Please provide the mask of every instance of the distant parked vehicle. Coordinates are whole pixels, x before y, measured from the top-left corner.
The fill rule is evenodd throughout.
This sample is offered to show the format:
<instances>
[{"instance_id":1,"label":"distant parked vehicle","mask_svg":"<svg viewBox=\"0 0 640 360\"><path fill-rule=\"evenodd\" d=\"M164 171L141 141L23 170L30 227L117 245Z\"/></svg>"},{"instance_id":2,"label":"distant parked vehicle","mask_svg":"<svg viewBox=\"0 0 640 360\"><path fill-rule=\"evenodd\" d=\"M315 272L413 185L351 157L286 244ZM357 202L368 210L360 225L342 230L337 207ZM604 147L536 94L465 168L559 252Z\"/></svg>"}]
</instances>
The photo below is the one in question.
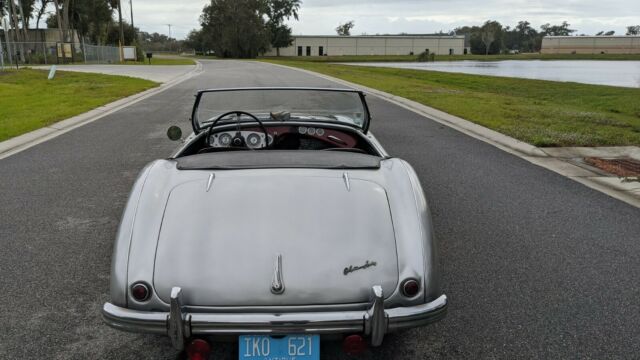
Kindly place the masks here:
<instances>
[{"instance_id":1,"label":"distant parked vehicle","mask_svg":"<svg viewBox=\"0 0 640 360\"><path fill-rule=\"evenodd\" d=\"M406 161L389 156L369 130L370 116L364 94L353 90L296 88L245 88L199 91L192 112L193 132L170 158L152 162L142 172L134 186L122 218L113 253L111 279L111 299L101 310L107 324L121 330L169 335L174 346L195 358L207 354L210 337L237 336L241 359L320 359L320 336L342 336L347 353L358 353L367 340L374 346L381 345L386 334L401 329L427 325L445 317L448 298L441 292L430 213L417 175ZM173 126L168 133L172 139L180 139L181 131Z\"/></svg>"}]
</instances>

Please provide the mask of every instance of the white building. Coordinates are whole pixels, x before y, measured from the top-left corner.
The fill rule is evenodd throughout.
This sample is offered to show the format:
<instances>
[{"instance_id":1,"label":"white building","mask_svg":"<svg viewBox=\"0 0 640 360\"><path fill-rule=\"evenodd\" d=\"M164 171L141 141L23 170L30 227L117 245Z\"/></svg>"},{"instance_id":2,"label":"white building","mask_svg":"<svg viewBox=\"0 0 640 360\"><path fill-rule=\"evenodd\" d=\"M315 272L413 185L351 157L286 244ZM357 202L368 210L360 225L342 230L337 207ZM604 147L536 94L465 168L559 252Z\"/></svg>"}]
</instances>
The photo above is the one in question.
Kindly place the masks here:
<instances>
[{"instance_id":1,"label":"white building","mask_svg":"<svg viewBox=\"0 0 640 360\"><path fill-rule=\"evenodd\" d=\"M640 36L548 36L543 38L542 43L541 53L546 54L640 54Z\"/></svg>"},{"instance_id":2,"label":"white building","mask_svg":"<svg viewBox=\"0 0 640 360\"><path fill-rule=\"evenodd\" d=\"M355 55L416 55L427 50L438 55L460 55L470 53L469 47L466 45L465 36L428 36L410 35L402 36L293 36L293 44L286 48L280 48L280 56L332 56ZM278 51L274 48L263 55L267 56L276 56Z\"/></svg>"}]
</instances>

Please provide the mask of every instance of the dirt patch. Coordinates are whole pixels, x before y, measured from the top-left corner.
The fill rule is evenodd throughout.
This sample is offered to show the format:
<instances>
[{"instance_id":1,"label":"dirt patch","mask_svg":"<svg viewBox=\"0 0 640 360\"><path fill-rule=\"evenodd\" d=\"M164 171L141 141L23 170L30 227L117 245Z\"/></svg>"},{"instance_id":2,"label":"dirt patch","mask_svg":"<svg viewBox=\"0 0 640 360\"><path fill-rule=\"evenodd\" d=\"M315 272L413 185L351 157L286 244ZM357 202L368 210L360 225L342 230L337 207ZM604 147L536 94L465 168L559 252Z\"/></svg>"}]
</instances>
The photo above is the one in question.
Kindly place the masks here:
<instances>
[{"instance_id":1,"label":"dirt patch","mask_svg":"<svg viewBox=\"0 0 640 360\"><path fill-rule=\"evenodd\" d=\"M598 168L609 173L622 177L635 177L640 176L640 161L633 159L628 158L614 159L606 159L591 157L589 158L585 158L585 162L590 165Z\"/></svg>"}]
</instances>

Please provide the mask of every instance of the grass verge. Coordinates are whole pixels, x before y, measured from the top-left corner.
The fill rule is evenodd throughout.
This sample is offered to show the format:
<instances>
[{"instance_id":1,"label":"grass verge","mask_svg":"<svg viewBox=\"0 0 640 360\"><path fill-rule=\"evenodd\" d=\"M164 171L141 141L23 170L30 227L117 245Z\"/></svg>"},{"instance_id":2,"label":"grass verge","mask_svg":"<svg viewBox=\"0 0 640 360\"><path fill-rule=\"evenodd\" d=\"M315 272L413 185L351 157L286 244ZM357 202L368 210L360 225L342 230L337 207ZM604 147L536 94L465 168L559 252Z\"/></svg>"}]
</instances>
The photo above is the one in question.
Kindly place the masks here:
<instances>
[{"instance_id":1,"label":"grass verge","mask_svg":"<svg viewBox=\"0 0 640 360\"><path fill-rule=\"evenodd\" d=\"M631 60L640 61L640 54L550 54L529 53L525 54L505 55L439 55L435 57L435 61L461 61L465 60L486 61L521 60L621 60ZM263 57L262 60L275 60L317 62L412 62L417 61L417 56L409 55L368 55L350 56L346 56L284 57Z\"/></svg>"},{"instance_id":2,"label":"grass verge","mask_svg":"<svg viewBox=\"0 0 640 360\"><path fill-rule=\"evenodd\" d=\"M13 70L0 72L0 141L26 133L85 112L127 96L158 86L159 84L151 81L135 78L96 74L58 71L54 80L47 80L48 71L28 69L23 69L18 71Z\"/></svg>"},{"instance_id":3,"label":"grass verge","mask_svg":"<svg viewBox=\"0 0 640 360\"><path fill-rule=\"evenodd\" d=\"M640 145L640 89L623 88L582 84L437 72L429 71L353 66L311 62L268 60L269 62L306 69L377 89L421 103L460 117L536 146L547 147L570 146L605 146Z\"/></svg>"}]
</instances>

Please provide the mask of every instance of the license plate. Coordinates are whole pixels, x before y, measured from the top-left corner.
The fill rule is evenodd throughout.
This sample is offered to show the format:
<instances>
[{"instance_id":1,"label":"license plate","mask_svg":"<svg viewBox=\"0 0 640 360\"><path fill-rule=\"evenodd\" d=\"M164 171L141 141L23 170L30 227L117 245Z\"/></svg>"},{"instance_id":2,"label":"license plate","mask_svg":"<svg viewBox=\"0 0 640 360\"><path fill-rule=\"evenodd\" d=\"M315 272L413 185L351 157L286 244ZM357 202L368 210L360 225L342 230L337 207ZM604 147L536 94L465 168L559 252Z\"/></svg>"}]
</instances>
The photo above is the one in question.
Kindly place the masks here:
<instances>
[{"instance_id":1,"label":"license plate","mask_svg":"<svg viewBox=\"0 0 640 360\"><path fill-rule=\"evenodd\" d=\"M260 335L239 336L239 359L246 360L319 360L320 356L320 335L306 335L289 335L282 337L276 337Z\"/></svg>"}]
</instances>

